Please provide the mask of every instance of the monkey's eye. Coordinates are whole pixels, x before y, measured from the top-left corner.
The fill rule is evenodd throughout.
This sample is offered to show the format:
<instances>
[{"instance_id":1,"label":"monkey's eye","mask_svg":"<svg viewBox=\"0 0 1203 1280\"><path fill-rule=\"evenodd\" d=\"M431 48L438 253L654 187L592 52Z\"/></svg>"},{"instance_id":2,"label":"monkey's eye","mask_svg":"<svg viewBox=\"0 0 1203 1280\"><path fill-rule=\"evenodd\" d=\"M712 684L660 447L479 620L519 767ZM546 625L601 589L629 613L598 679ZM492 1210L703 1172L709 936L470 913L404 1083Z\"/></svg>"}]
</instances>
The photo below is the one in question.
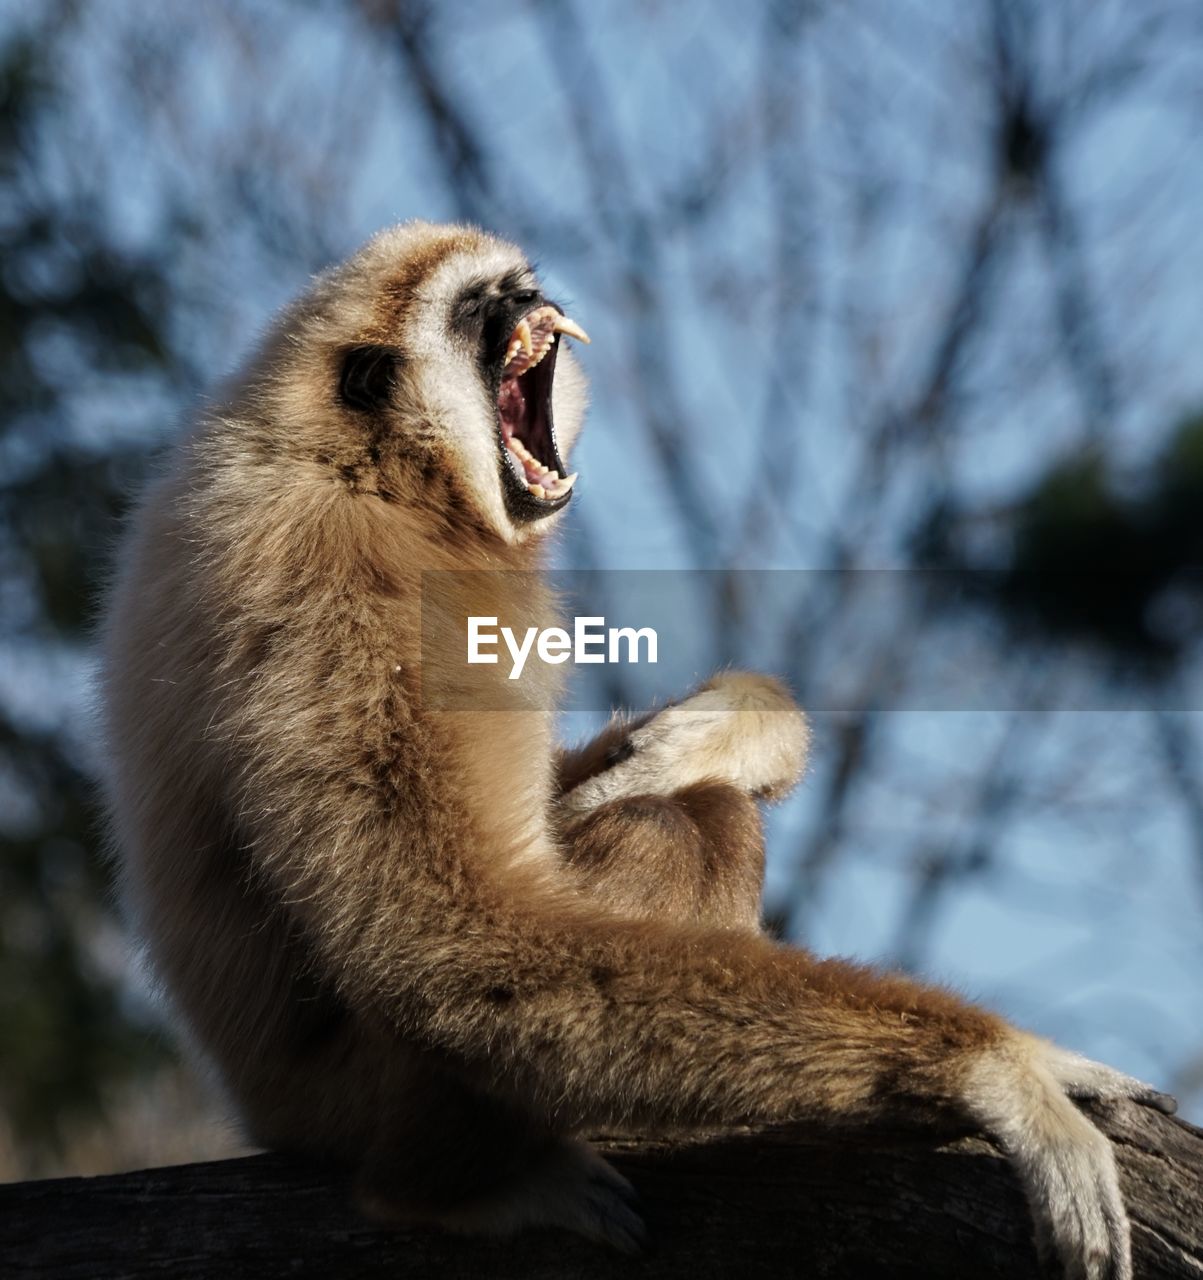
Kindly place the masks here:
<instances>
[{"instance_id":1,"label":"monkey's eye","mask_svg":"<svg viewBox=\"0 0 1203 1280\"><path fill-rule=\"evenodd\" d=\"M531 305L538 300L540 294L535 290L525 290L520 292L510 295L510 301L519 306L527 306Z\"/></svg>"},{"instance_id":2,"label":"monkey's eye","mask_svg":"<svg viewBox=\"0 0 1203 1280\"><path fill-rule=\"evenodd\" d=\"M343 358L338 389L341 400L352 408L369 411L379 409L389 402L395 383L396 371L402 357L396 349L377 345L364 345L348 349Z\"/></svg>"}]
</instances>

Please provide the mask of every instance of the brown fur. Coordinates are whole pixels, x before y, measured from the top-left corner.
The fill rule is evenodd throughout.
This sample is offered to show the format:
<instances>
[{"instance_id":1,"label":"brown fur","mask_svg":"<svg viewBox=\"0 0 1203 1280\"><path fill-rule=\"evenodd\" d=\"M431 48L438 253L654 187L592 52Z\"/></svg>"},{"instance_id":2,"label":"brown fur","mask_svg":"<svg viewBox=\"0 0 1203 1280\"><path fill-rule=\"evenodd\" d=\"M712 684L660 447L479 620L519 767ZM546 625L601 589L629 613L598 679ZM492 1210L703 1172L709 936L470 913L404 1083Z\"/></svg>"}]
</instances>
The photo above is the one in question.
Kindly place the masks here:
<instances>
[{"instance_id":1,"label":"brown fur","mask_svg":"<svg viewBox=\"0 0 1203 1280\"><path fill-rule=\"evenodd\" d=\"M603 804L562 831L565 858L577 870L583 890L626 917L653 920L681 920L732 928L758 929L764 856L762 826L755 799L727 783L717 782L688 785L672 796L649 795Z\"/></svg>"},{"instance_id":2,"label":"brown fur","mask_svg":"<svg viewBox=\"0 0 1203 1280\"><path fill-rule=\"evenodd\" d=\"M410 227L378 242L289 311L230 398L180 446L134 517L107 619L104 684L115 836L131 915L190 1039L212 1063L257 1142L332 1156L358 1171L363 1199L378 1212L427 1216L466 1227L569 1220L558 1208L524 1214L508 1204L543 1161L587 1159L562 1139L586 1126L705 1125L784 1121L857 1126L884 1120L957 1127L968 1119L963 1082L972 1063L1014 1035L996 1016L918 982L775 944L757 930L763 845L753 792L789 789L804 754L804 725L777 685L751 677L713 697L757 702L756 717L728 718L705 777L670 793L619 799L581 813L570 806L573 788L631 759L630 734L680 722L654 716L611 727L590 749L553 758L554 678L534 686L523 706L454 710L431 706L431 690L463 682L457 655L422 643L423 570L511 570L478 576L472 611L548 622L556 607L538 578L540 533L500 523L490 496L465 479L464 437L438 426L456 411L423 381L421 353L399 382L393 410L369 423L339 405L332 391L339 349L369 339L418 350L414 333L435 272L464 256L507 250L473 231ZM723 771L745 779L771 721L794 757L737 787ZM505 682L502 666L473 669L473 698Z\"/></svg>"}]
</instances>

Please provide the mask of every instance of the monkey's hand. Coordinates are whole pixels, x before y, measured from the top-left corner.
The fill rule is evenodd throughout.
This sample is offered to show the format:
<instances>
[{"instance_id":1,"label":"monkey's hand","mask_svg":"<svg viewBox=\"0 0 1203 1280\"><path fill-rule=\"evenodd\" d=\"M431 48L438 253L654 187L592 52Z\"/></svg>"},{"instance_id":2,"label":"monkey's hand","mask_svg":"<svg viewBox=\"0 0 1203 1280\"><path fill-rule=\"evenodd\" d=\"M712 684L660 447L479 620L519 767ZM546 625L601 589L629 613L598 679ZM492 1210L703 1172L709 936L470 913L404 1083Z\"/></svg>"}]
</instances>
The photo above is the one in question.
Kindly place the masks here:
<instances>
[{"instance_id":1,"label":"monkey's hand","mask_svg":"<svg viewBox=\"0 0 1203 1280\"><path fill-rule=\"evenodd\" d=\"M1001 1144L1021 1180L1034 1220L1038 1251L1043 1264L1069 1280L1132 1280L1130 1228L1120 1191L1114 1154L1109 1141L1069 1099L1131 1100L1169 1114L1177 1108L1174 1099L1133 1078L1026 1034L1018 1033L1003 1048L986 1053L970 1071L966 1099L972 1116Z\"/></svg>"},{"instance_id":2,"label":"monkey's hand","mask_svg":"<svg viewBox=\"0 0 1203 1280\"><path fill-rule=\"evenodd\" d=\"M1119 1100L1129 1100L1171 1116L1177 1111L1177 1102L1175 1098L1136 1078L1127 1075L1113 1068L1052 1044L1044 1043L1044 1049L1050 1070L1069 1098L1113 1102Z\"/></svg>"},{"instance_id":3,"label":"monkey's hand","mask_svg":"<svg viewBox=\"0 0 1203 1280\"><path fill-rule=\"evenodd\" d=\"M699 782L724 781L755 795L775 799L789 792L801 776L807 755L808 733L806 718L780 682L768 676L723 671L680 702L671 704L631 731L614 752L614 763L567 792L561 802L569 811L584 812L610 801L640 795L669 795Z\"/></svg>"}]
</instances>

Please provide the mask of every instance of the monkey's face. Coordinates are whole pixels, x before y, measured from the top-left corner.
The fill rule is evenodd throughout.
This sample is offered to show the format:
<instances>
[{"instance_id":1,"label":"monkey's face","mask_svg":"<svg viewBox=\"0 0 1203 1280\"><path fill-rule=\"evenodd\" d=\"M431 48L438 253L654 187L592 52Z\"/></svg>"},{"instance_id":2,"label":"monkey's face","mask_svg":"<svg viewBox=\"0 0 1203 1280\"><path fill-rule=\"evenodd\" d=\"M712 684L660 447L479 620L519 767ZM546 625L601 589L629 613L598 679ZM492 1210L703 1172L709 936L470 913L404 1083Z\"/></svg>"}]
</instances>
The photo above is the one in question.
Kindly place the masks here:
<instances>
[{"instance_id":1,"label":"monkey's face","mask_svg":"<svg viewBox=\"0 0 1203 1280\"><path fill-rule=\"evenodd\" d=\"M347 414L377 440L377 450L395 449L424 475L422 501L439 501L439 495L510 542L522 542L570 502L576 477L569 472L565 458L584 418L584 380L563 340L589 341L587 336L545 292L523 256L512 246L472 230L409 224L380 235L332 278L341 300L357 299L348 314L355 340L341 344L337 393Z\"/></svg>"}]
</instances>

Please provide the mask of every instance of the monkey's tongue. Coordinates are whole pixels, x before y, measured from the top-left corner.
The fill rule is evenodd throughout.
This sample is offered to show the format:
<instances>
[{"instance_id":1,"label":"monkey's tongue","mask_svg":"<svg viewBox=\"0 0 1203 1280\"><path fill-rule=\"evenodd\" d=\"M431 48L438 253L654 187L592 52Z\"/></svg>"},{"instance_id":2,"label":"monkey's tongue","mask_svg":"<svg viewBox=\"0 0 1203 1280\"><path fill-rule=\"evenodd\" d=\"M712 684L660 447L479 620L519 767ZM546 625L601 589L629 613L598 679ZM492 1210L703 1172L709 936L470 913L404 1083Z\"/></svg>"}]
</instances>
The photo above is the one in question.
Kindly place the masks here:
<instances>
[{"instance_id":1,"label":"monkey's tongue","mask_svg":"<svg viewBox=\"0 0 1203 1280\"><path fill-rule=\"evenodd\" d=\"M546 452L555 457L554 437L550 436L550 393L554 359L543 365L560 333L588 343L588 334L553 306L545 305L531 311L517 323L507 344L502 380L497 399L498 415L510 465L532 495L540 499L553 499L565 496L578 478L576 474L565 477L542 460L535 451Z\"/></svg>"},{"instance_id":2,"label":"monkey's tongue","mask_svg":"<svg viewBox=\"0 0 1203 1280\"><path fill-rule=\"evenodd\" d=\"M502 433L510 456L511 463L532 494L540 498L562 496L571 489L577 478L577 472L566 478L561 476L558 470L549 467L531 453L524 442L515 434L514 423L520 422L525 411L525 397L516 377L503 382L498 401Z\"/></svg>"}]
</instances>

